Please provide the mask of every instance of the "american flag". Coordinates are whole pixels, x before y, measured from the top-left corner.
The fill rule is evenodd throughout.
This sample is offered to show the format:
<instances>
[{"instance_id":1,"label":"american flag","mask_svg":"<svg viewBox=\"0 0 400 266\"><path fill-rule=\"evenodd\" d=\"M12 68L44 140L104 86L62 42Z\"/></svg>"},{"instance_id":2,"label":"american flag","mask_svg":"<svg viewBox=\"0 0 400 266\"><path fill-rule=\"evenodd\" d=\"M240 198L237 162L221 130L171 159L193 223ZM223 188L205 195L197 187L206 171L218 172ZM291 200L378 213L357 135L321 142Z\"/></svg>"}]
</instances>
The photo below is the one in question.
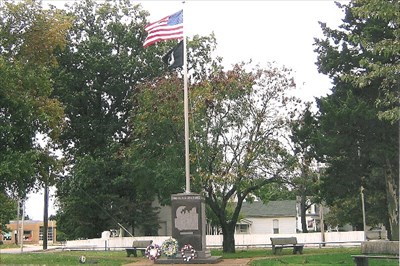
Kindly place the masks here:
<instances>
[{"instance_id":1,"label":"american flag","mask_svg":"<svg viewBox=\"0 0 400 266\"><path fill-rule=\"evenodd\" d=\"M183 39L183 10L180 10L172 15L168 16L157 21L149 24L144 29L149 33L143 44L145 48L160 41L175 39Z\"/></svg>"}]
</instances>

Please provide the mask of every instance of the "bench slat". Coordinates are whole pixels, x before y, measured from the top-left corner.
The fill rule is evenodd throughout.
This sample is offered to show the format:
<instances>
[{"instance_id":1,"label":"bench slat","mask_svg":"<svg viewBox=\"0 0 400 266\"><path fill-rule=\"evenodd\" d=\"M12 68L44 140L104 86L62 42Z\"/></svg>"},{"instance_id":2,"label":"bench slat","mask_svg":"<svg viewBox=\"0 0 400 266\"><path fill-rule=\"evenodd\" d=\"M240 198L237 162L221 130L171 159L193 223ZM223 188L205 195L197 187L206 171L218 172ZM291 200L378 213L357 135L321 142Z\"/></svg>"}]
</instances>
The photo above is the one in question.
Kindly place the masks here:
<instances>
[{"instance_id":1,"label":"bench slat","mask_svg":"<svg viewBox=\"0 0 400 266\"><path fill-rule=\"evenodd\" d=\"M290 237L286 238L270 238L272 245L281 245L290 244L294 245L292 244L297 244L297 238L295 237Z\"/></svg>"},{"instance_id":2,"label":"bench slat","mask_svg":"<svg viewBox=\"0 0 400 266\"><path fill-rule=\"evenodd\" d=\"M152 240L135 240L137 241L133 241L132 246L132 247L143 248L147 248L147 246L149 246L152 242Z\"/></svg>"}]
</instances>

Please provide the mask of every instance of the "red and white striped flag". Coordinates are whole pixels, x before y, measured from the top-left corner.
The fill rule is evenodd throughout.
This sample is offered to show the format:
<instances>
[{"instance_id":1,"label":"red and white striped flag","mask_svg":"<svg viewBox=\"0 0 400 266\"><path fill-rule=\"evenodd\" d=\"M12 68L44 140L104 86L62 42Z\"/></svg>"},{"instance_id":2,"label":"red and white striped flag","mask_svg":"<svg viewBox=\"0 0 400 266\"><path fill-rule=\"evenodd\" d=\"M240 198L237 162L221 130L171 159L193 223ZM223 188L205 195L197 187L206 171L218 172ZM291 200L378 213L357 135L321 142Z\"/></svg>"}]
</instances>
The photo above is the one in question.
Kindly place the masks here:
<instances>
[{"instance_id":1,"label":"red and white striped flag","mask_svg":"<svg viewBox=\"0 0 400 266\"><path fill-rule=\"evenodd\" d=\"M180 10L172 15L168 16L157 21L149 24L144 29L149 33L143 44L145 48L160 41L170 40L175 39L183 39L183 10Z\"/></svg>"}]
</instances>

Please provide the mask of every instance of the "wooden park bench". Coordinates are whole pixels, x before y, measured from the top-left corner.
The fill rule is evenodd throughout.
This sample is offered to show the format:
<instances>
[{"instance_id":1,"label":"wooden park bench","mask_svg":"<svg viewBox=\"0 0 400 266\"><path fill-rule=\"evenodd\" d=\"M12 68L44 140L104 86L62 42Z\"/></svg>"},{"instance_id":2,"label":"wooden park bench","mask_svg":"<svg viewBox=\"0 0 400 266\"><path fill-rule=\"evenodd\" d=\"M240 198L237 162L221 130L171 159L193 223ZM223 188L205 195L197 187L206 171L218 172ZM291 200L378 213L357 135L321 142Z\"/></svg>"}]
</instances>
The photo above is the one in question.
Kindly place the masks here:
<instances>
[{"instance_id":1,"label":"wooden park bench","mask_svg":"<svg viewBox=\"0 0 400 266\"><path fill-rule=\"evenodd\" d=\"M352 255L352 257L357 266L368 266L368 260L371 259L383 259L387 260L390 259L394 259L399 260L399 256L387 255L368 255L364 254L362 255Z\"/></svg>"},{"instance_id":2,"label":"wooden park bench","mask_svg":"<svg viewBox=\"0 0 400 266\"><path fill-rule=\"evenodd\" d=\"M137 257L137 250L140 250L143 257L144 255L145 257L145 252L147 247L154 241L150 240L136 240L132 242L132 247L126 248L125 248L127 253L127 257L130 257L131 253L132 254L135 256L133 257Z\"/></svg>"},{"instance_id":3,"label":"wooden park bench","mask_svg":"<svg viewBox=\"0 0 400 266\"><path fill-rule=\"evenodd\" d=\"M365 241L361 243L361 255L353 255L351 256L357 266L368 266L368 262L370 259L379 260L395 260L399 261L399 241Z\"/></svg>"},{"instance_id":4,"label":"wooden park bench","mask_svg":"<svg viewBox=\"0 0 400 266\"><path fill-rule=\"evenodd\" d=\"M302 244L298 244L297 242L297 238L295 237L281 237L279 238L270 238L272 246L272 251L274 255L275 253L276 255L277 251L281 252L283 248L293 248L293 254L298 254L296 253L302 254L304 245Z\"/></svg>"}]
</instances>

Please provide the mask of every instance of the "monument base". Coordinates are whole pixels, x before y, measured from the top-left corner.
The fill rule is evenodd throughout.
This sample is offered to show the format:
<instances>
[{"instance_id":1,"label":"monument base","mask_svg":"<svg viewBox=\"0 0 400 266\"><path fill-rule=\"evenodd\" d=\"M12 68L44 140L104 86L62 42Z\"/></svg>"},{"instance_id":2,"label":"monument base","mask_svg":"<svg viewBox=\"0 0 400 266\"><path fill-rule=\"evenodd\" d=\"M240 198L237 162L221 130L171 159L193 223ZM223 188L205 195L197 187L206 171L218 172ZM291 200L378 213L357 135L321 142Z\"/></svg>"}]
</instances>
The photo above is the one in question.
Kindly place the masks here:
<instances>
[{"instance_id":1,"label":"monument base","mask_svg":"<svg viewBox=\"0 0 400 266\"><path fill-rule=\"evenodd\" d=\"M211 257L211 251L208 249L207 249L203 251L197 251L197 258L206 258Z\"/></svg>"}]
</instances>

